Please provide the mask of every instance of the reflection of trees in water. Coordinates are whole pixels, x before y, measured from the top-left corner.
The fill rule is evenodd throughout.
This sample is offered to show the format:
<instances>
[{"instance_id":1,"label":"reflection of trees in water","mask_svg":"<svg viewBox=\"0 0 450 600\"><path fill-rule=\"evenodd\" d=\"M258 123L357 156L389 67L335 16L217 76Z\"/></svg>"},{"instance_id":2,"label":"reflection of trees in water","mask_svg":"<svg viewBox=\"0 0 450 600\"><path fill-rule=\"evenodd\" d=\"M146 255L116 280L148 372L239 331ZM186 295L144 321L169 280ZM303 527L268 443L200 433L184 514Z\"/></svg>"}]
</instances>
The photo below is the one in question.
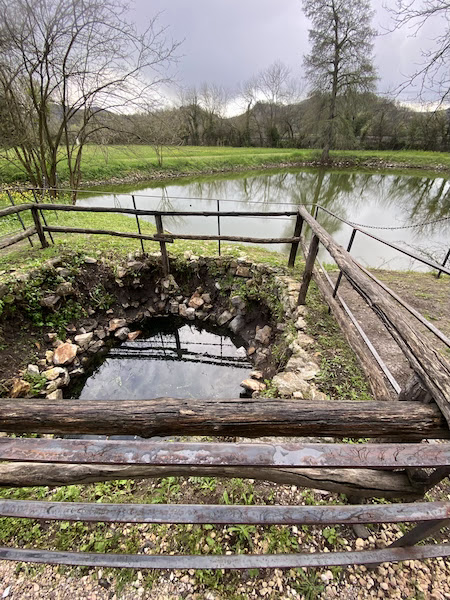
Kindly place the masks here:
<instances>
[{"instance_id":1,"label":"reflection of trees in water","mask_svg":"<svg viewBox=\"0 0 450 600\"><path fill-rule=\"evenodd\" d=\"M168 190L166 186L161 186L161 198L159 202L156 210L165 211L173 211L180 209L176 206L175 206L170 197ZM180 216L173 216L169 217L167 215L164 219L164 225L179 226L185 223L185 219Z\"/></svg>"},{"instance_id":2,"label":"reflection of trees in water","mask_svg":"<svg viewBox=\"0 0 450 600\"><path fill-rule=\"evenodd\" d=\"M400 207L404 214L404 225L419 225L426 222L450 216L450 181L445 178L437 178L410 176L390 176L389 194L386 200L386 205L394 205ZM449 221L443 221L439 223L417 228L417 232L423 235L444 231L449 228Z\"/></svg>"},{"instance_id":3,"label":"reflection of trees in water","mask_svg":"<svg viewBox=\"0 0 450 600\"><path fill-rule=\"evenodd\" d=\"M288 210L290 206L302 204L320 204L343 219L361 222L357 215L367 207L380 214L378 222L383 225L383 211L390 210L400 215L399 222L387 222L386 226L414 225L448 216L450 212L450 181L442 177L365 173L348 171L304 170L295 172L289 171L270 172L266 174L233 176L232 178L204 179L187 184L182 193L176 194L172 185L160 187L161 199L157 208L168 211L185 208L185 204L181 205L178 199L171 199L171 194L205 200L199 207L211 210L218 209L215 199L236 200L236 204L224 201L220 206L220 210ZM319 214L319 221L330 233L335 234L345 225L322 210ZM439 223L416 229L418 235L425 236L439 234L448 230L449 221ZM292 236L295 219L286 219L282 225L282 236ZM164 219L168 227L183 227L187 222L181 217ZM120 206L119 200L115 195L114 206ZM151 193L158 193L158 188L154 188Z\"/></svg>"}]
</instances>

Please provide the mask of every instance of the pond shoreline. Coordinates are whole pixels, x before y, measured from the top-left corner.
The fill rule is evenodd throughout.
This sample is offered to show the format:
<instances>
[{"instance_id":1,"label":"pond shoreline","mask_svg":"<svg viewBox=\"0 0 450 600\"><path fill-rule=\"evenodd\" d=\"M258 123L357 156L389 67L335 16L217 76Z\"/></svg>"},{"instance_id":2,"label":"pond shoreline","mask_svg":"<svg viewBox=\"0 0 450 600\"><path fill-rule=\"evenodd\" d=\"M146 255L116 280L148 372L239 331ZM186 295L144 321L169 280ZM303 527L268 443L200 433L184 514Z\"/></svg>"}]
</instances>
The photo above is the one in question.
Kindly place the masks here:
<instances>
[{"instance_id":1,"label":"pond shoreline","mask_svg":"<svg viewBox=\"0 0 450 600\"><path fill-rule=\"evenodd\" d=\"M276 169L297 168L332 169L366 169L376 171L400 170L432 172L437 174L448 173L449 169L443 165L420 165L401 162L396 162L380 160L346 160L333 160L326 164L318 160L288 161L281 163L267 163L256 166L238 166L222 167L181 171L173 170L169 171L159 170L142 172L138 170L119 177L112 177L105 179L93 179L85 181L81 185L80 190L92 187L150 182L155 183L185 178L218 174L247 173Z\"/></svg>"}]
</instances>

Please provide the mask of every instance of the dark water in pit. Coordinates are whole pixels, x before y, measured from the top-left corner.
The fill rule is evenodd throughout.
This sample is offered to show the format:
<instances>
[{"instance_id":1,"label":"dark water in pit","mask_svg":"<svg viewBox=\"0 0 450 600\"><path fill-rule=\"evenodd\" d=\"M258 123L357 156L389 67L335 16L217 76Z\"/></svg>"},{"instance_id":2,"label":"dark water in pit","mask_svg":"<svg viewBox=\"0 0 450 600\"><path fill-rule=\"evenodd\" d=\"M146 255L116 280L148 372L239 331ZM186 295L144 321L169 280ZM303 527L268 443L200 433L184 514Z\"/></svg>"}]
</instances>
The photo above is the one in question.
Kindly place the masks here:
<instances>
[{"instance_id":1,"label":"dark water in pit","mask_svg":"<svg viewBox=\"0 0 450 600\"><path fill-rule=\"evenodd\" d=\"M196 322L189 323L177 318L155 318L147 325L138 339L134 341L127 341L111 349L101 363L73 395L82 399L112 400L156 398L165 396L169 397L211 399L239 397L242 391L240 384L243 379L248 378L252 367L247 358L238 338L231 338L219 329L206 328Z\"/></svg>"}]
</instances>

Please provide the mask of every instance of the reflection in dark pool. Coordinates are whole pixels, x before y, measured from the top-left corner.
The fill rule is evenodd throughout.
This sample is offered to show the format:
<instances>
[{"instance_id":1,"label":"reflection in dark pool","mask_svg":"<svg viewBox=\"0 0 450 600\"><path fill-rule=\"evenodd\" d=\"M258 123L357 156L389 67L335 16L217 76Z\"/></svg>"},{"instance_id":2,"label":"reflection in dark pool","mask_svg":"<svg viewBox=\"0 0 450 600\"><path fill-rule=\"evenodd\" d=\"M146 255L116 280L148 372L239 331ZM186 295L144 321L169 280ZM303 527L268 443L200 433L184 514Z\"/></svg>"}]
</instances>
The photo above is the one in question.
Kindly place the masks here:
<instances>
[{"instance_id":1,"label":"reflection in dark pool","mask_svg":"<svg viewBox=\"0 0 450 600\"><path fill-rule=\"evenodd\" d=\"M183 398L222 398L239 397L241 391L240 382L247 377L252 365L247 360L245 350L236 346L228 336L202 327L198 324L188 324L179 318L158 318L152 320L137 340L124 342L121 346L111 349L104 360L86 380L78 396L82 399L114 400L155 398L164 396Z\"/></svg>"}]
</instances>

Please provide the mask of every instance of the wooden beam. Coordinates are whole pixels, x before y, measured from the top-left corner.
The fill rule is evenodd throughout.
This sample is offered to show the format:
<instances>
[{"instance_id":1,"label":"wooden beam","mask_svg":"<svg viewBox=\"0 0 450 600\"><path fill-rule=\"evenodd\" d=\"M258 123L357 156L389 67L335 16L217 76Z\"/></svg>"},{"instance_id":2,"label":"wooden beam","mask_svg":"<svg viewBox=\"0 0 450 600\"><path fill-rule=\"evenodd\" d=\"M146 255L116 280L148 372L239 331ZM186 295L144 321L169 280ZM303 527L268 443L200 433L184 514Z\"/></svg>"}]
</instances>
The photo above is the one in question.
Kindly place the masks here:
<instances>
[{"instance_id":1,"label":"wooden beam","mask_svg":"<svg viewBox=\"0 0 450 600\"><path fill-rule=\"evenodd\" d=\"M400 468L450 466L450 443L432 444L310 444L293 443L277 444L244 443L240 444L212 443L153 442L145 440L107 440L23 438L0 438L0 460L15 461L50 462L76 464L122 464L200 466L246 466L280 468L286 467L379 468L395 469Z\"/></svg>"},{"instance_id":2,"label":"wooden beam","mask_svg":"<svg viewBox=\"0 0 450 600\"><path fill-rule=\"evenodd\" d=\"M35 224L36 231L38 235L42 248L46 248L49 245L45 237L43 227L40 218L37 204L31 206L31 210L33 219Z\"/></svg>"},{"instance_id":3,"label":"wooden beam","mask_svg":"<svg viewBox=\"0 0 450 600\"><path fill-rule=\"evenodd\" d=\"M296 216L299 210L289 211L208 211L169 211L151 210L128 208L118 207L88 206L64 204L51 204L47 203L39 207L45 210L53 210L71 212L87 212L110 213L126 214L148 216L181 216L228 217L251 216L271 217L286 216ZM22 205L21 210L26 210L31 205ZM0 209L0 218L4 212ZM3 214L11 214L9 211Z\"/></svg>"},{"instance_id":4,"label":"wooden beam","mask_svg":"<svg viewBox=\"0 0 450 600\"><path fill-rule=\"evenodd\" d=\"M124 238L139 239L151 241L160 242L160 238L155 234L150 235L125 232L119 232L112 230L94 229L71 227L55 226L44 226L42 231L58 233L65 233L99 235L105 235ZM172 243L173 239L166 235L165 243Z\"/></svg>"},{"instance_id":5,"label":"wooden beam","mask_svg":"<svg viewBox=\"0 0 450 600\"><path fill-rule=\"evenodd\" d=\"M310 525L386 523L421 521L428 529L446 520L450 514L450 502L431 502L367 505L296 506L266 505L249 506L189 504L130 504L36 501L0 499L0 517L25 518L65 521L143 523L204 524L254 524L258 525L287 524L291 525L302 524ZM423 538L402 544L397 542L392 546L413 545Z\"/></svg>"},{"instance_id":6,"label":"wooden beam","mask_svg":"<svg viewBox=\"0 0 450 600\"><path fill-rule=\"evenodd\" d=\"M0 431L12 433L32 433L130 435L145 437L165 435L240 436L244 437L281 436L288 437L310 435L314 436L391 438L400 441L419 441L424 438L450 439L450 432L440 411L435 405L425 405L415 402L392 403L387 411L385 402L314 401L262 398L226 399L187 399L169 398L111 401L68 399L63 402L47 399L4 399L0 402Z\"/></svg>"},{"instance_id":7,"label":"wooden beam","mask_svg":"<svg viewBox=\"0 0 450 600\"><path fill-rule=\"evenodd\" d=\"M407 560L422 560L427 558L446 557L450 556L450 545L432 545L402 548L388 548L373 550L341 552L281 554L269 555L265 554L205 555L162 555L129 554L56 551L19 549L4 547L0 547L0 560L78 566L87 566L99 568L174 569L228 569L324 567L354 565L361 565L371 563L396 562Z\"/></svg>"},{"instance_id":8,"label":"wooden beam","mask_svg":"<svg viewBox=\"0 0 450 600\"><path fill-rule=\"evenodd\" d=\"M165 275L168 275L170 271L170 267L168 254L165 241L161 241L161 237L164 236L164 232L161 215L155 215L155 220L158 236L160 238L160 247L163 270Z\"/></svg>"},{"instance_id":9,"label":"wooden beam","mask_svg":"<svg viewBox=\"0 0 450 600\"><path fill-rule=\"evenodd\" d=\"M0 249L8 247L15 244L24 239L29 238L37 232L35 226L31 226L20 232L10 236L2 238L0 241Z\"/></svg>"},{"instance_id":10,"label":"wooden beam","mask_svg":"<svg viewBox=\"0 0 450 600\"><path fill-rule=\"evenodd\" d=\"M299 245L299 242L293 242L291 247L290 254L288 262L288 267L292 268L294 267L298 249ZM300 214L297 214L294 232L293 237L296 238L300 238L302 230L303 224L303 219Z\"/></svg>"},{"instance_id":11,"label":"wooden beam","mask_svg":"<svg viewBox=\"0 0 450 600\"><path fill-rule=\"evenodd\" d=\"M171 465L167 466L119 465L74 465L70 464L17 462L17 463L0 463L0 487L55 486L92 483L102 481L112 481L120 479L138 479L176 477L202 477L243 478L272 482L278 484L309 488L315 488L365 498L378 497L413 500L422 497L425 491L424 487L412 485L405 472L368 469L330 469L326 468L316 469L309 468L301 469L290 468L277 469L261 467L212 467Z\"/></svg>"},{"instance_id":12,"label":"wooden beam","mask_svg":"<svg viewBox=\"0 0 450 600\"><path fill-rule=\"evenodd\" d=\"M306 297L309 286L312 276L315 261L318 253L319 245L319 239L317 235L313 235L306 258L302 281L299 293L298 300L298 305L304 305L306 302Z\"/></svg>"},{"instance_id":13,"label":"wooden beam","mask_svg":"<svg viewBox=\"0 0 450 600\"><path fill-rule=\"evenodd\" d=\"M339 325L342 333L353 350L367 379L374 397L378 401L389 401L394 399L393 395L388 387L383 374L377 362L359 333L356 327L339 303L333 295L333 290L327 281L325 276L316 268L313 272L313 277L322 295ZM306 247L302 241L302 250L306 257Z\"/></svg>"},{"instance_id":14,"label":"wooden beam","mask_svg":"<svg viewBox=\"0 0 450 600\"><path fill-rule=\"evenodd\" d=\"M364 299L378 316L399 345L413 368L427 387L444 415L448 423L450 423L450 362L435 349L429 341L421 336L410 316L391 299L388 293L370 279L359 267L350 254L337 244L320 224L315 221L304 208L300 207L300 213L329 252L345 275L352 286Z\"/></svg>"},{"instance_id":15,"label":"wooden beam","mask_svg":"<svg viewBox=\"0 0 450 600\"><path fill-rule=\"evenodd\" d=\"M18 205L10 206L0 209L0 218L4 216L7 216L13 214L17 214L33 208L33 204L22 204Z\"/></svg>"},{"instance_id":16,"label":"wooden beam","mask_svg":"<svg viewBox=\"0 0 450 600\"><path fill-rule=\"evenodd\" d=\"M123 232L119 232L112 230L106 230L70 227L56 226L46 226L42 229L47 232L62 233L70 233L75 234L77 233L95 235L107 235L126 238L142 239L162 243L172 243L175 239L190 240L217 241L217 240L263 244L268 244L289 243L298 242L300 238L260 238L224 235L211 235L169 234L157 233L153 235L149 235Z\"/></svg>"}]
</instances>

